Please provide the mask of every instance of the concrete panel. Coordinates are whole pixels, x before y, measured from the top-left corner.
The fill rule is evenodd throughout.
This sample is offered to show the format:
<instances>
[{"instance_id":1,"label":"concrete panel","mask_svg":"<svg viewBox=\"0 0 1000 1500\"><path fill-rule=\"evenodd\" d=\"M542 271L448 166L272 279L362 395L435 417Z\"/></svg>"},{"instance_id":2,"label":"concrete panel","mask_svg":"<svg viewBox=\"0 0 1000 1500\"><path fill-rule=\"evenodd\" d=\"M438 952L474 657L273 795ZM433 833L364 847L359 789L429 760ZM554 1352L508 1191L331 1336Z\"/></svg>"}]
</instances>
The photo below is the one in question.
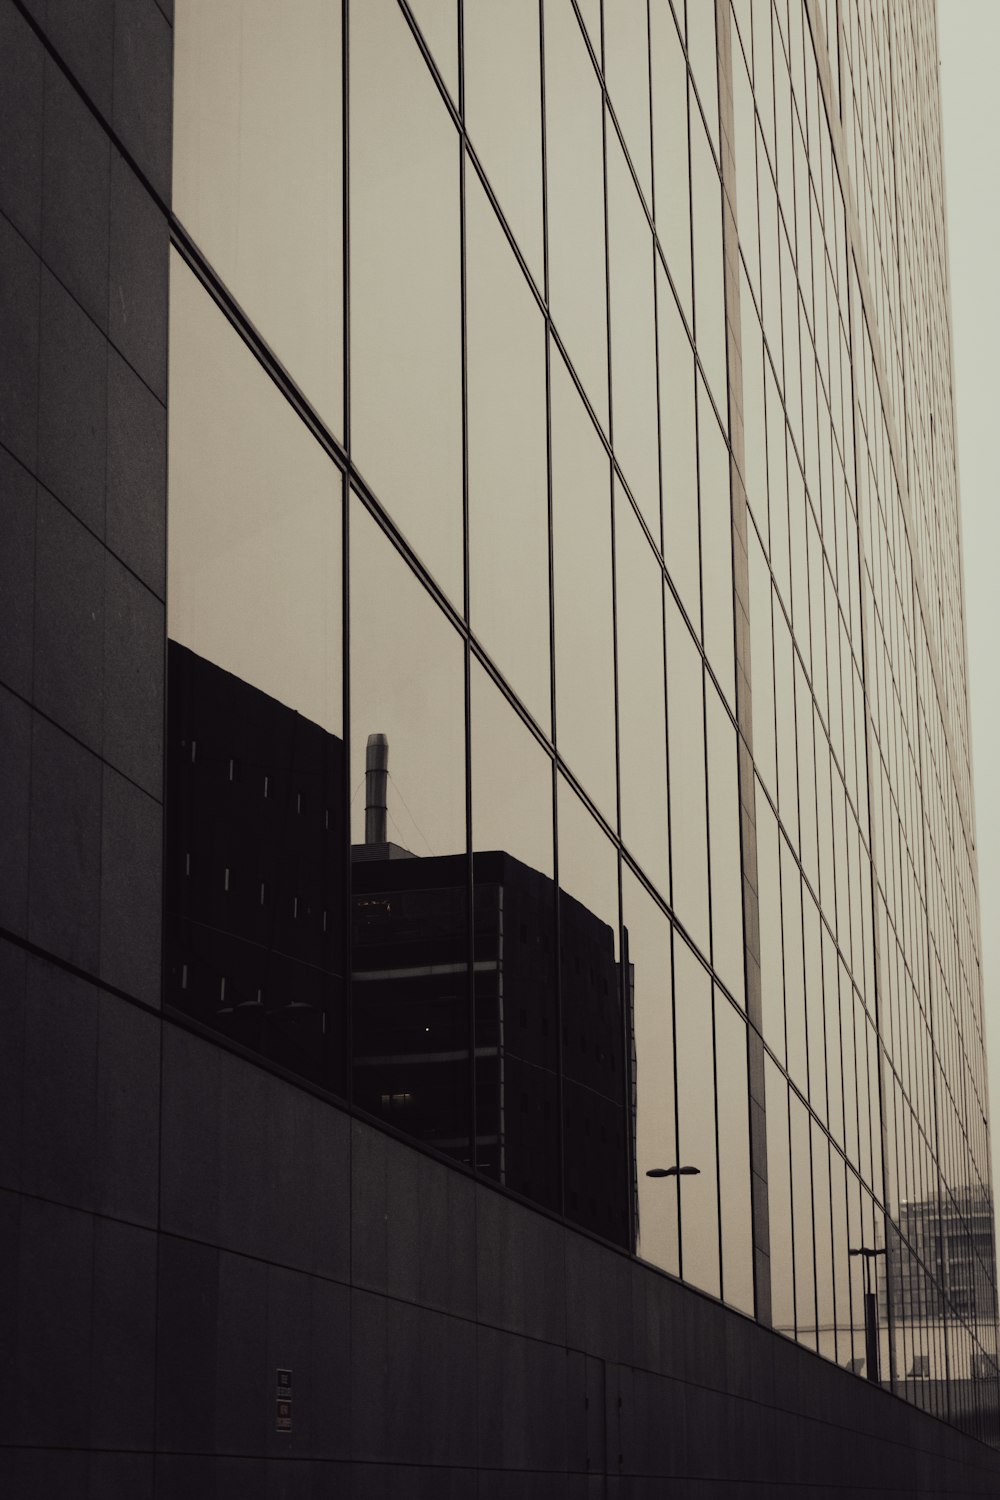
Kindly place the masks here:
<instances>
[{"instance_id":1,"label":"concrete panel","mask_svg":"<svg viewBox=\"0 0 1000 1500\"><path fill-rule=\"evenodd\" d=\"M165 611L163 603L109 553L105 554L104 728L103 757L153 798L162 799Z\"/></svg>"},{"instance_id":2,"label":"concrete panel","mask_svg":"<svg viewBox=\"0 0 1000 1500\"><path fill-rule=\"evenodd\" d=\"M100 892L101 765L96 756L40 716L34 716L32 744L32 810L29 859L29 910L28 935L33 942L85 969L96 972L98 957L98 923Z\"/></svg>"},{"instance_id":3,"label":"concrete panel","mask_svg":"<svg viewBox=\"0 0 1000 1500\"><path fill-rule=\"evenodd\" d=\"M166 401L168 238L164 216L123 158L115 151L111 174L110 276L107 311L109 335L117 349L161 401Z\"/></svg>"},{"instance_id":4,"label":"concrete panel","mask_svg":"<svg viewBox=\"0 0 1000 1500\"><path fill-rule=\"evenodd\" d=\"M40 262L34 251L6 218L0 217L0 345L6 353L0 364L0 443L27 467L33 471L37 452Z\"/></svg>"},{"instance_id":5,"label":"concrete panel","mask_svg":"<svg viewBox=\"0 0 1000 1500\"><path fill-rule=\"evenodd\" d=\"M36 250L39 246L41 229L42 100L43 52L40 43L22 16L8 3L0 7L0 138L4 143L3 157L0 161L0 210Z\"/></svg>"},{"instance_id":6,"label":"concrete panel","mask_svg":"<svg viewBox=\"0 0 1000 1500\"><path fill-rule=\"evenodd\" d=\"M24 1027L24 1101L20 1185L23 1191L81 1208L93 1209L95 1196L96 1141L97 1009L95 988L57 966L31 956L28 963Z\"/></svg>"},{"instance_id":7,"label":"concrete panel","mask_svg":"<svg viewBox=\"0 0 1000 1500\"><path fill-rule=\"evenodd\" d=\"M94 1223L93 1342L91 1361L91 1442L94 1448L152 1450L154 1439L157 1240L155 1233L99 1217Z\"/></svg>"},{"instance_id":8,"label":"concrete panel","mask_svg":"<svg viewBox=\"0 0 1000 1500\"><path fill-rule=\"evenodd\" d=\"M163 1226L278 1263L344 1281L348 1280L350 1256L350 1121L341 1111L209 1043L171 1027L164 1036L163 1177Z\"/></svg>"},{"instance_id":9,"label":"concrete panel","mask_svg":"<svg viewBox=\"0 0 1000 1500\"><path fill-rule=\"evenodd\" d=\"M354 1458L363 1461L469 1466L475 1463L476 1384L468 1378L475 1364L475 1327L466 1322L362 1291L352 1293L352 1370Z\"/></svg>"},{"instance_id":10,"label":"concrete panel","mask_svg":"<svg viewBox=\"0 0 1000 1500\"><path fill-rule=\"evenodd\" d=\"M0 552L0 682L24 697L31 696L34 611L34 570L36 485L34 477L5 450L0 447L0 532L5 540Z\"/></svg>"},{"instance_id":11,"label":"concrete panel","mask_svg":"<svg viewBox=\"0 0 1000 1500\"><path fill-rule=\"evenodd\" d=\"M568 1438L566 1352L551 1345L510 1333L480 1328L477 1341L478 1389L478 1454L481 1467L564 1471Z\"/></svg>"},{"instance_id":12,"label":"concrete panel","mask_svg":"<svg viewBox=\"0 0 1000 1500\"><path fill-rule=\"evenodd\" d=\"M107 442L107 341L100 328L48 270L43 267L41 279L38 459L37 477L99 538L104 534Z\"/></svg>"},{"instance_id":13,"label":"concrete panel","mask_svg":"<svg viewBox=\"0 0 1000 1500\"><path fill-rule=\"evenodd\" d=\"M108 121L111 117L112 91L112 66L114 35L114 0L90 0L84 9L72 0L45 0L44 9L45 32L82 91Z\"/></svg>"},{"instance_id":14,"label":"concrete panel","mask_svg":"<svg viewBox=\"0 0 1000 1500\"><path fill-rule=\"evenodd\" d=\"M104 596L104 553L101 544L82 523L45 490L39 488L37 504L34 649L34 699L38 708L91 750L100 753L103 712Z\"/></svg>"},{"instance_id":15,"label":"concrete panel","mask_svg":"<svg viewBox=\"0 0 1000 1500\"><path fill-rule=\"evenodd\" d=\"M49 269L101 329L107 329L107 296L109 257L109 200L111 147L106 133L54 61L46 57L44 75L42 256Z\"/></svg>"},{"instance_id":16,"label":"concrete panel","mask_svg":"<svg viewBox=\"0 0 1000 1500\"><path fill-rule=\"evenodd\" d=\"M106 541L109 548L160 598L165 597L166 515L166 415L163 405L113 347L108 348L108 440L106 508Z\"/></svg>"},{"instance_id":17,"label":"concrete panel","mask_svg":"<svg viewBox=\"0 0 1000 1500\"><path fill-rule=\"evenodd\" d=\"M90 1436L91 1391L92 1281L94 1224L92 1216L30 1198L21 1199L17 1284L19 1288L17 1334L11 1357L17 1376L12 1404L0 1417L0 1435L3 1441L52 1448L87 1448ZM74 1493L73 1489L51 1493Z\"/></svg>"},{"instance_id":18,"label":"concrete panel","mask_svg":"<svg viewBox=\"0 0 1000 1500\"><path fill-rule=\"evenodd\" d=\"M561 1343L566 1339L566 1280L564 1230L551 1220L484 1187L477 1187L477 1307L479 1321Z\"/></svg>"},{"instance_id":19,"label":"concrete panel","mask_svg":"<svg viewBox=\"0 0 1000 1500\"><path fill-rule=\"evenodd\" d=\"M115 9L113 126L116 134L165 204L169 202L172 131L172 70L173 36L169 23L153 0L116 0Z\"/></svg>"},{"instance_id":20,"label":"concrete panel","mask_svg":"<svg viewBox=\"0 0 1000 1500\"><path fill-rule=\"evenodd\" d=\"M162 806L106 765L103 774L100 946L100 975L108 984L123 989L150 1004L158 1003L160 984L161 876Z\"/></svg>"},{"instance_id":21,"label":"concrete panel","mask_svg":"<svg viewBox=\"0 0 1000 1500\"><path fill-rule=\"evenodd\" d=\"M28 917L28 880L30 836L31 730L31 711L20 698L0 686L0 925L21 936L26 933Z\"/></svg>"},{"instance_id":22,"label":"concrete panel","mask_svg":"<svg viewBox=\"0 0 1000 1500\"><path fill-rule=\"evenodd\" d=\"M396 1141L361 1121L352 1124L352 1249L355 1284L468 1317L475 1315L475 1185L471 1180Z\"/></svg>"},{"instance_id":23,"label":"concrete panel","mask_svg":"<svg viewBox=\"0 0 1000 1500\"><path fill-rule=\"evenodd\" d=\"M96 1177L96 1206L100 1212L153 1228L157 1219L159 1150L160 1023L153 1017L112 995L100 994L98 1002L96 1124L97 1154Z\"/></svg>"}]
</instances>

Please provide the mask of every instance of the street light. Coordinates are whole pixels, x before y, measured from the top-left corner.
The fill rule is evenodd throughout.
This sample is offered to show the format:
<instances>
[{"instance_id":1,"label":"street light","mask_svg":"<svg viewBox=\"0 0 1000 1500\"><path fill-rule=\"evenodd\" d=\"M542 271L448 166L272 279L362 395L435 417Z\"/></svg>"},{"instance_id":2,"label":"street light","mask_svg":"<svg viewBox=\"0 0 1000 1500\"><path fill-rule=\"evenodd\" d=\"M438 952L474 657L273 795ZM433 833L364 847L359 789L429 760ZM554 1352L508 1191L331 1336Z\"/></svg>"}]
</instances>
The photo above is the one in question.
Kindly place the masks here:
<instances>
[{"instance_id":1,"label":"street light","mask_svg":"<svg viewBox=\"0 0 1000 1500\"><path fill-rule=\"evenodd\" d=\"M886 1255L885 1248L861 1247L849 1248L849 1256L862 1256L865 1266L865 1312L866 1352L868 1375L869 1381L880 1382L880 1359L878 1329L877 1296L871 1285L871 1270L873 1258Z\"/></svg>"},{"instance_id":2,"label":"street light","mask_svg":"<svg viewBox=\"0 0 1000 1500\"><path fill-rule=\"evenodd\" d=\"M645 1176L652 1178L662 1178L689 1175L700 1175L700 1169L690 1165L674 1165L667 1168L659 1167L647 1170Z\"/></svg>"}]
</instances>

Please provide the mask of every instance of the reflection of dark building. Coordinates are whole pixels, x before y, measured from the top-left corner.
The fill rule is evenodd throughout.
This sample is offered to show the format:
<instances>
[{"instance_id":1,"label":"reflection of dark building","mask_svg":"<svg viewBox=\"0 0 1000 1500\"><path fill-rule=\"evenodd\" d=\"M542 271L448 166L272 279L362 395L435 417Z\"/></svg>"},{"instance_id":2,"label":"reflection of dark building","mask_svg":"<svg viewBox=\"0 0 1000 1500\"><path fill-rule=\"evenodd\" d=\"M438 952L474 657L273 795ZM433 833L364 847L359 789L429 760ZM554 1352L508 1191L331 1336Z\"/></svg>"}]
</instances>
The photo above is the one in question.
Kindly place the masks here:
<instances>
[{"instance_id":1,"label":"reflection of dark building","mask_svg":"<svg viewBox=\"0 0 1000 1500\"><path fill-rule=\"evenodd\" d=\"M612 928L547 878L501 851L474 853L471 981L468 866L464 855L417 859L395 845L375 844L352 850L352 1095L357 1106L518 1191L622 1245L629 1242L626 1054L622 996ZM346 1091L342 911L346 853L343 815L343 742L287 707L173 642L169 648L168 793L173 811L167 855L167 999L175 1007L294 1072L340 1092ZM561 960L556 978L556 919Z\"/></svg>"},{"instance_id":2,"label":"reflection of dark building","mask_svg":"<svg viewBox=\"0 0 1000 1500\"><path fill-rule=\"evenodd\" d=\"M343 1012L343 741L243 681L171 641L168 651L168 795L171 804L166 863L167 944L165 997L170 1004L311 1081L343 1088L342 1016Z\"/></svg>"},{"instance_id":3,"label":"reflection of dark building","mask_svg":"<svg viewBox=\"0 0 1000 1500\"><path fill-rule=\"evenodd\" d=\"M556 890L552 881L503 852L478 851L473 856L474 930L475 1067L469 1070L470 992L468 969L466 860L460 856L425 859L364 860L353 867L353 989L354 1095L356 1103L467 1163L473 1161L469 1099L474 1077L476 1122L475 1166L537 1202L559 1205L560 1087L566 1212L572 1219L621 1244L628 1240L625 1080L621 996L612 929L566 893L559 893L562 1025L560 1029L555 971Z\"/></svg>"}]
</instances>

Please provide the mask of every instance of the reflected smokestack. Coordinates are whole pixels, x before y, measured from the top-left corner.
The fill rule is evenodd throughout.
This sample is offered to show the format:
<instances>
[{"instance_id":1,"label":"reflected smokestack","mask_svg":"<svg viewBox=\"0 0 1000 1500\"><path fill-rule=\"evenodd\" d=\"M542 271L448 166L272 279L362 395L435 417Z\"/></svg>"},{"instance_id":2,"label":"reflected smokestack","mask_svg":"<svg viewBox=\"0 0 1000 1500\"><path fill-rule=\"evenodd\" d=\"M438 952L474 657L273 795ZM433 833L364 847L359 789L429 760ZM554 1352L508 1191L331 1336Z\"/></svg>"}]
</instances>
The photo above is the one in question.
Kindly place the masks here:
<instances>
[{"instance_id":1,"label":"reflected smokestack","mask_svg":"<svg viewBox=\"0 0 1000 1500\"><path fill-rule=\"evenodd\" d=\"M387 786L389 746L387 736L381 733L373 733L368 736L366 751L366 782L365 843L369 845L382 845L387 843Z\"/></svg>"}]
</instances>

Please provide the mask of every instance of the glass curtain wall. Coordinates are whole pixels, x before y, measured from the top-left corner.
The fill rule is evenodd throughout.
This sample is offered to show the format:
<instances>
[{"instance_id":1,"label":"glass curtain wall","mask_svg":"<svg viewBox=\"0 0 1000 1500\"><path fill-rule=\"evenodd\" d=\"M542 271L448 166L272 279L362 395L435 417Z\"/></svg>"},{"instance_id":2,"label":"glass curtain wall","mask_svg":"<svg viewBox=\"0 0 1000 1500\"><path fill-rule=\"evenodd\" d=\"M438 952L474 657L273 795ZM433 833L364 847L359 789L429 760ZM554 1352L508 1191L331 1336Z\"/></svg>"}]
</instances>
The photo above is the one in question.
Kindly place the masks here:
<instances>
[{"instance_id":1,"label":"glass curtain wall","mask_svg":"<svg viewBox=\"0 0 1000 1500\"><path fill-rule=\"evenodd\" d=\"M571 1L319 0L177 0L170 413L167 1003L214 1032L752 1316L766 1307L779 1331L978 1431L996 1415L993 1251L979 1207L989 1197L974 882L961 842L969 799L938 674L964 685L964 671L925 630L892 468L883 349L899 386L914 336L865 330L874 307L896 329L901 301L869 268L899 259L899 246L861 250L853 216L885 226L842 181L846 147L878 138L867 81L854 135L840 127L826 42L798 5L648 0ZM745 496L749 631L736 611L733 475ZM808 13L851 32L851 86L883 45L830 3ZM757 898L744 936L747 879ZM959 1327L972 1363L958 1371Z\"/></svg>"}]
</instances>

